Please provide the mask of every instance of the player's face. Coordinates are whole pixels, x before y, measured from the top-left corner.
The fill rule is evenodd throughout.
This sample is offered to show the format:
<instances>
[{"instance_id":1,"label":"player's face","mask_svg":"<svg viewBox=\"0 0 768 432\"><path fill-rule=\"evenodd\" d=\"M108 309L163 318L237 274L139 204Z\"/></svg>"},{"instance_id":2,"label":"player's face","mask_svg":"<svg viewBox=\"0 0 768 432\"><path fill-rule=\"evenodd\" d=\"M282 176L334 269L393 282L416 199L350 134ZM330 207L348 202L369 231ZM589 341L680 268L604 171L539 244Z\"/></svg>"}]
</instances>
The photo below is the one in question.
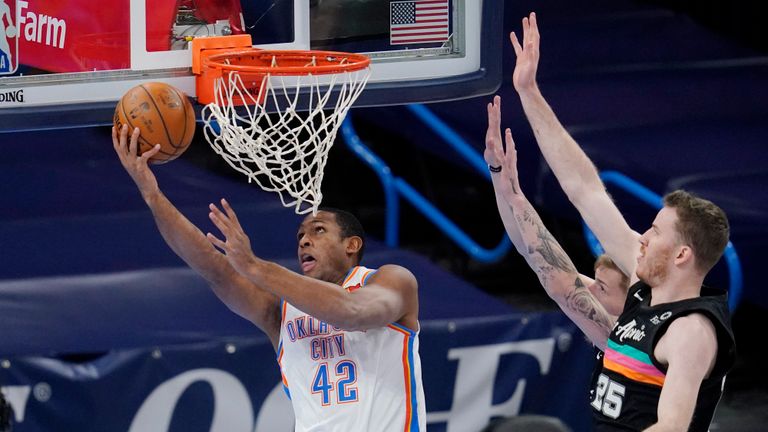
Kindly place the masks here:
<instances>
[{"instance_id":1,"label":"player's face","mask_svg":"<svg viewBox=\"0 0 768 432\"><path fill-rule=\"evenodd\" d=\"M604 307L609 314L616 316L620 315L623 309L626 298L627 289L622 273L612 268L604 266L598 266L595 272L595 282L588 286L590 291Z\"/></svg>"},{"instance_id":2,"label":"player's face","mask_svg":"<svg viewBox=\"0 0 768 432\"><path fill-rule=\"evenodd\" d=\"M346 242L342 239L340 228L336 222L336 216L332 213L319 211L316 216L310 215L305 218L301 224L297 233L299 264L304 275L329 282L340 283L349 268L349 258L346 252Z\"/></svg>"},{"instance_id":3,"label":"player's face","mask_svg":"<svg viewBox=\"0 0 768 432\"><path fill-rule=\"evenodd\" d=\"M674 265L675 252L679 244L677 232L675 226L677 219L676 209L664 207L657 215L651 227L640 238L641 247L636 273L639 278L652 287L663 283L667 278Z\"/></svg>"}]
</instances>

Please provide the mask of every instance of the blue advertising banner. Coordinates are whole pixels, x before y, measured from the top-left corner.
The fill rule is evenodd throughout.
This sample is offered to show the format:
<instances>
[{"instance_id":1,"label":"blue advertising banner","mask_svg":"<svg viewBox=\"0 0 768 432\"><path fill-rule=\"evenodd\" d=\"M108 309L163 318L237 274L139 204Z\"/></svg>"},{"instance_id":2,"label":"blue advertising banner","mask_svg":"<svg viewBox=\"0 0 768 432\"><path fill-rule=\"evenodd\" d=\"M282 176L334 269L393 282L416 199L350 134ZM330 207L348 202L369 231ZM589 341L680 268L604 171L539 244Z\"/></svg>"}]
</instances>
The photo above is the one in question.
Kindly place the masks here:
<instances>
[{"instance_id":1,"label":"blue advertising banner","mask_svg":"<svg viewBox=\"0 0 768 432\"><path fill-rule=\"evenodd\" d=\"M289 401L283 391L273 348L266 338L257 334L253 337L213 340L209 342L138 349L120 349L80 363L51 357L13 357L0 360L0 379L2 390L14 411L14 432L61 431L195 432L288 432L293 430L293 416ZM429 432L478 432L493 418L527 413L557 416L577 431L589 430L588 383L594 358L591 347L573 324L560 312L423 321L420 339Z\"/></svg>"}]
</instances>

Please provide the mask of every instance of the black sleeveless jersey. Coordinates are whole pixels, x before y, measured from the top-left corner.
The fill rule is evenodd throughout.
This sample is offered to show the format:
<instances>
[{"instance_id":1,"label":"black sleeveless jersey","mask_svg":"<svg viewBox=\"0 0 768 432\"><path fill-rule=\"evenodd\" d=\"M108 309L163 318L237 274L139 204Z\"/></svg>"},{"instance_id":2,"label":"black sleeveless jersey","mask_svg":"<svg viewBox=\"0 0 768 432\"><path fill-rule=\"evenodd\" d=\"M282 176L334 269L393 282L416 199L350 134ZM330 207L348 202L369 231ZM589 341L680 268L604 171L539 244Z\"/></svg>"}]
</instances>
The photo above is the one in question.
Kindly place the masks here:
<instances>
[{"instance_id":1,"label":"black sleeveless jersey","mask_svg":"<svg viewBox=\"0 0 768 432\"><path fill-rule=\"evenodd\" d=\"M717 359L709 377L702 381L689 432L707 431L720 398L725 375L735 363L735 343L730 324L726 293L702 286L701 297L650 306L651 288L643 282L639 282L630 287L624 309L609 337L606 349L596 367L590 394L595 431L640 431L657 422L657 405L665 377L666 368L653 357L654 347L674 319L693 313L701 313L712 321L717 333L718 344Z\"/></svg>"}]
</instances>

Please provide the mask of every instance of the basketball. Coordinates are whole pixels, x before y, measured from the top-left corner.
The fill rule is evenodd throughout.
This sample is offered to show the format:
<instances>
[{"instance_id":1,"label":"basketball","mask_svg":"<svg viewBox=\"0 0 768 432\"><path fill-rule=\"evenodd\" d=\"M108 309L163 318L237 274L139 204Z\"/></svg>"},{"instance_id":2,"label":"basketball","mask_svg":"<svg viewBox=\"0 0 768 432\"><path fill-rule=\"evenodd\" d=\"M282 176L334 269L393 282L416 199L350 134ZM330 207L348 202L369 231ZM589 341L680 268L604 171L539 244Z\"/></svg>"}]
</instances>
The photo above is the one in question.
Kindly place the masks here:
<instances>
[{"instance_id":1,"label":"basketball","mask_svg":"<svg viewBox=\"0 0 768 432\"><path fill-rule=\"evenodd\" d=\"M157 144L161 145L160 151L148 161L157 164L167 162L177 158L187 149L191 142L195 131L195 116L193 108L188 98L182 91L168 84L159 82L150 82L141 84L128 90L121 98L116 106L113 122L118 132L124 124L128 124L129 134L137 126L140 130L138 154L152 149Z\"/></svg>"}]
</instances>

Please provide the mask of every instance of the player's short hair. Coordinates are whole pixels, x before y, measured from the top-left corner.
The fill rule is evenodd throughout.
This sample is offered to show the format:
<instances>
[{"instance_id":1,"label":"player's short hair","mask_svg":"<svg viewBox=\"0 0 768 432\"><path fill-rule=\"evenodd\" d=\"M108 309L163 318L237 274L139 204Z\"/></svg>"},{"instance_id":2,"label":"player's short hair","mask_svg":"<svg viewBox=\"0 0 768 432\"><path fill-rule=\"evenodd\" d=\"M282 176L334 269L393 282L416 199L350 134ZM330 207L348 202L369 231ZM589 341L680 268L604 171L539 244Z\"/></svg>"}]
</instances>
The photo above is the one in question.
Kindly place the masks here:
<instances>
[{"instance_id":1,"label":"player's short hair","mask_svg":"<svg viewBox=\"0 0 768 432\"><path fill-rule=\"evenodd\" d=\"M719 207L710 201L683 190L676 190L666 195L663 201L665 206L676 210L678 220L675 227L680 241L691 247L696 258L696 265L698 270L705 274L717 263L729 241L729 223L725 212Z\"/></svg>"},{"instance_id":2,"label":"player's short hair","mask_svg":"<svg viewBox=\"0 0 768 432\"><path fill-rule=\"evenodd\" d=\"M628 291L629 282L629 278L607 254L601 254L596 260L594 264L593 270L597 271L598 267L604 267L617 271L621 276L621 282L623 291L626 292Z\"/></svg>"},{"instance_id":3,"label":"player's short hair","mask_svg":"<svg viewBox=\"0 0 768 432\"><path fill-rule=\"evenodd\" d=\"M337 224L340 228L340 234L342 239L357 236L362 239L362 245L356 256L357 264L361 262L363 257L365 246L365 233L361 223L359 221L352 213L337 208L329 207L320 207L317 211L323 211L334 214Z\"/></svg>"}]
</instances>

